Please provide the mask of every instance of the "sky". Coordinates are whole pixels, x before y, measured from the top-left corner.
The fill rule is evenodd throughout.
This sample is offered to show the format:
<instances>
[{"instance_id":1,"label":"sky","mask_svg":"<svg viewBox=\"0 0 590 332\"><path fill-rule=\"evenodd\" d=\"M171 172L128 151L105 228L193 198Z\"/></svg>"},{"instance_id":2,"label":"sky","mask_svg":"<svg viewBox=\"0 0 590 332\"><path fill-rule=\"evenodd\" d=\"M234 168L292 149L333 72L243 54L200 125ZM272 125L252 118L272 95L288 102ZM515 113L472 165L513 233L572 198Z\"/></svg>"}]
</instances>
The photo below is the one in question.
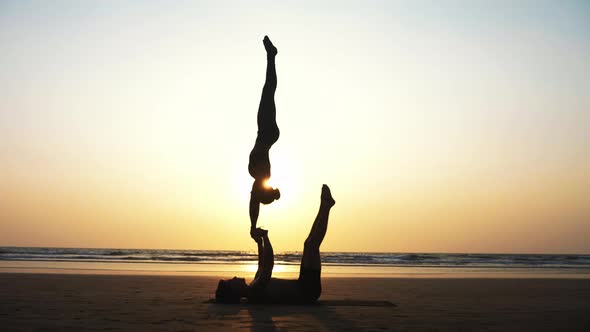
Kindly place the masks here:
<instances>
[{"instance_id":1,"label":"sky","mask_svg":"<svg viewBox=\"0 0 590 332\"><path fill-rule=\"evenodd\" d=\"M281 190L281 200L261 207L259 225L267 228L276 250L301 250L318 209L321 184L329 184L336 199L322 251L590 253L590 4L582 1L285 1L0 1L0 246L31 246L256 250L249 236L248 202L252 180L247 171L248 156L256 136L256 115L267 61L261 39L267 34L278 48L276 105L281 137L271 150L272 184Z\"/></svg>"}]
</instances>

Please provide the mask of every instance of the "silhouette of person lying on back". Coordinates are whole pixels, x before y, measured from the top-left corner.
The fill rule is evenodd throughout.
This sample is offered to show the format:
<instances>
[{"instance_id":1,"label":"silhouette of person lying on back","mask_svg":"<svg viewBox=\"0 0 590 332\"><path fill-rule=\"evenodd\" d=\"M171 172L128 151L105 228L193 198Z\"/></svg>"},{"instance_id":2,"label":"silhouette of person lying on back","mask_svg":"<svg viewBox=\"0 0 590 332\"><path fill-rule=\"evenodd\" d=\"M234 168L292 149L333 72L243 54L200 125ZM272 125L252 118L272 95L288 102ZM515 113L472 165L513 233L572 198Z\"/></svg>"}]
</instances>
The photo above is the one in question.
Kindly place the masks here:
<instances>
[{"instance_id":1,"label":"silhouette of person lying on back","mask_svg":"<svg viewBox=\"0 0 590 332\"><path fill-rule=\"evenodd\" d=\"M252 235L258 246L258 269L252 282L248 285L243 278L236 277L225 280L220 280L216 292L216 303L239 303L243 297L250 303L269 303L302 304L313 303L318 299L321 293L321 266L320 247L327 230L329 213L335 202L327 185L323 185L321 195L321 202L319 210L309 234L304 244L304 249L301 262L299 278L295 280L272 278L272 272L274 264L274 256L273 249L266 230L257 228L252 231Z\"/></svg>"},{"instance_id":2,"label":"silhouette of person lying on back","mask_svg":"<svg viewBox=\"0 0 590 332\"><path fill-rule=\"evenodd\" d=\"M257 116L257 120L258 130L255 144L249 156L249 161L248 170L250 174L254 179L252 187L249 209L249 213L251 222L251 235L254 239L260 204L269 204L280 198L280 191L267 185L267 182L271 175L271 167L269 157L269 151L273 144L278 140L280 133L276 121L276 110L274 98L277 82L275 63L275 58L277 54L277 50L268 37L264 36L263 42L267 55L266 79L263 89Z\"/></svg>"}]
</instances>

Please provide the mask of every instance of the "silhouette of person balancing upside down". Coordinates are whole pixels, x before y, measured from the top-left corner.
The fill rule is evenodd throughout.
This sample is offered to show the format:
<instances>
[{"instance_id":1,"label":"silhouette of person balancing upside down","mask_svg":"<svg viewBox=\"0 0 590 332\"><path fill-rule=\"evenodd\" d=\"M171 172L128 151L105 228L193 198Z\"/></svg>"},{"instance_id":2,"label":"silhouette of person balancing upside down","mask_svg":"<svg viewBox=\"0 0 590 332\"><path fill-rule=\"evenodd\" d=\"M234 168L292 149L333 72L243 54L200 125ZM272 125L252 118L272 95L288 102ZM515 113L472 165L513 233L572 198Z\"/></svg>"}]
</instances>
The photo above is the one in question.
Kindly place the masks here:
<instances>
[{"instance_id":1,"label":"silhouette of person balancing upside down","mask_svg":"<svg viewBox=\"0 0 590 332\"><path fill-rule=\"evenodd\" d=\"M251 236L254 238L260 236L255 231L259 213L260 203L264 204L268 204L280 198L280 190L269 187L266 182L271 176L269 155L269 151L272 145L278 140L280 133L276 121L276 110L274 98L277 82L275 63L275 58L277 54L277 50L268 37L264 36L263 42L267 55L266 79L263 89L257 116L257 120L258 130L255 144L250 154L249 159L248 171L254 179L252 187L249 209L249 213L251 222Z\"/></svg>"},{"instance_id":2,"label":"silhouette of person balancing upside down","mask_svg":"<svg viewBox=\"0 0 590 332\"><path fill-rule=\"evenodd\" d=\"M304 243L304 249L300 267L300 274L298 280L271 278L274 264L274 252L267 231L259 228L254 229L251 233L258 246L258 269L252 282L248 285L243 278L235 278L219 281L216 291L216 303L240 303L242 298L246 298L249 303L272 303L295 304L306 304L315 302L321 294L321 266L320 247L327 230L329 213L335 202L327 185L323 185L321 195L321 202L319 210L309 234Z\"/></svg>"}]
</instances>

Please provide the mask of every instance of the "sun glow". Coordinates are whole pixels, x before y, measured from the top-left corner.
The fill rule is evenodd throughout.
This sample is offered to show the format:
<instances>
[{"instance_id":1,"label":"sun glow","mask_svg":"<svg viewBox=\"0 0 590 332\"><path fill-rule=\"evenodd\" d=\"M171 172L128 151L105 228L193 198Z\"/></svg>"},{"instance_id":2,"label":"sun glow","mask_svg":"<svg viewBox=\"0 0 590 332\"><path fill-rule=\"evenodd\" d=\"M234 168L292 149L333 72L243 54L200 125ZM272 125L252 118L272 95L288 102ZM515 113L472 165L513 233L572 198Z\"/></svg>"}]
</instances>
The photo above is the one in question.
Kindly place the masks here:
<instances>
[{"instance_id":1,"label":"sun glow","mask_svg":"<svg viewBox=\"0 0 590 332\"><path fill-rule=\"evenodd\" d=\"M286 154L277 153L272 155L271 159L272 167L272 172L271 177L263 182L264 188L272 188L279 189L281 194L281 201L284 201L285 198L294 199L301 195L301 180L303 177L301 165L297 163L296 159ZM252 185L254 180L244 169L241 165L234 168L234 178L232 186L237 195L245 201L249 201L250 195L244 195L244 193L249 193L252 189Z\"/></svg>"},{"instance_id":2,"label":"sun glow","mask_svg":"<svg viewBox=\"0 0 590 332\"><path fill-rule=\"evenodd\" d=\"M289 197L295 197L299 192L299 183L300 181L302 168L295 161L293 157L284 152L277 152L278 153L272 155L272 174L270 178L266 180L264 185L268 188L275 188L280 190L282 199L286 195Z\"/></svg>"}]
</instances>

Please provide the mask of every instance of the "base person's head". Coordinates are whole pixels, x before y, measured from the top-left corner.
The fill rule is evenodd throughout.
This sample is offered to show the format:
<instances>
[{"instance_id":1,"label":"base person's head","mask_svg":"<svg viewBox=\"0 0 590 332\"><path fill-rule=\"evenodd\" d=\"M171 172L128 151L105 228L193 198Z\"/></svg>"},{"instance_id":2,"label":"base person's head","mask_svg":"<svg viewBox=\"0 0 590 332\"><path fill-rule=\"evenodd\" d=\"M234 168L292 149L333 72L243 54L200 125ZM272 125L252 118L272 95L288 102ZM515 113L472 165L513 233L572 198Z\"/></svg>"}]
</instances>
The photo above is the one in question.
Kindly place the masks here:
<instances>
[{"instance_id":1,"label":"base person's head","mask_svg":"<svg viewBox=\"0 0 590 332\"><path fill-rule=\"evenodd\" d=\"M244 278L240 278L234 277L235 278L224 280L220 280L215 294L216 298L216 302L221 303L239 303L241 298L246 296L248 287L246 283Z\"/></svg>"}]
</instances>

